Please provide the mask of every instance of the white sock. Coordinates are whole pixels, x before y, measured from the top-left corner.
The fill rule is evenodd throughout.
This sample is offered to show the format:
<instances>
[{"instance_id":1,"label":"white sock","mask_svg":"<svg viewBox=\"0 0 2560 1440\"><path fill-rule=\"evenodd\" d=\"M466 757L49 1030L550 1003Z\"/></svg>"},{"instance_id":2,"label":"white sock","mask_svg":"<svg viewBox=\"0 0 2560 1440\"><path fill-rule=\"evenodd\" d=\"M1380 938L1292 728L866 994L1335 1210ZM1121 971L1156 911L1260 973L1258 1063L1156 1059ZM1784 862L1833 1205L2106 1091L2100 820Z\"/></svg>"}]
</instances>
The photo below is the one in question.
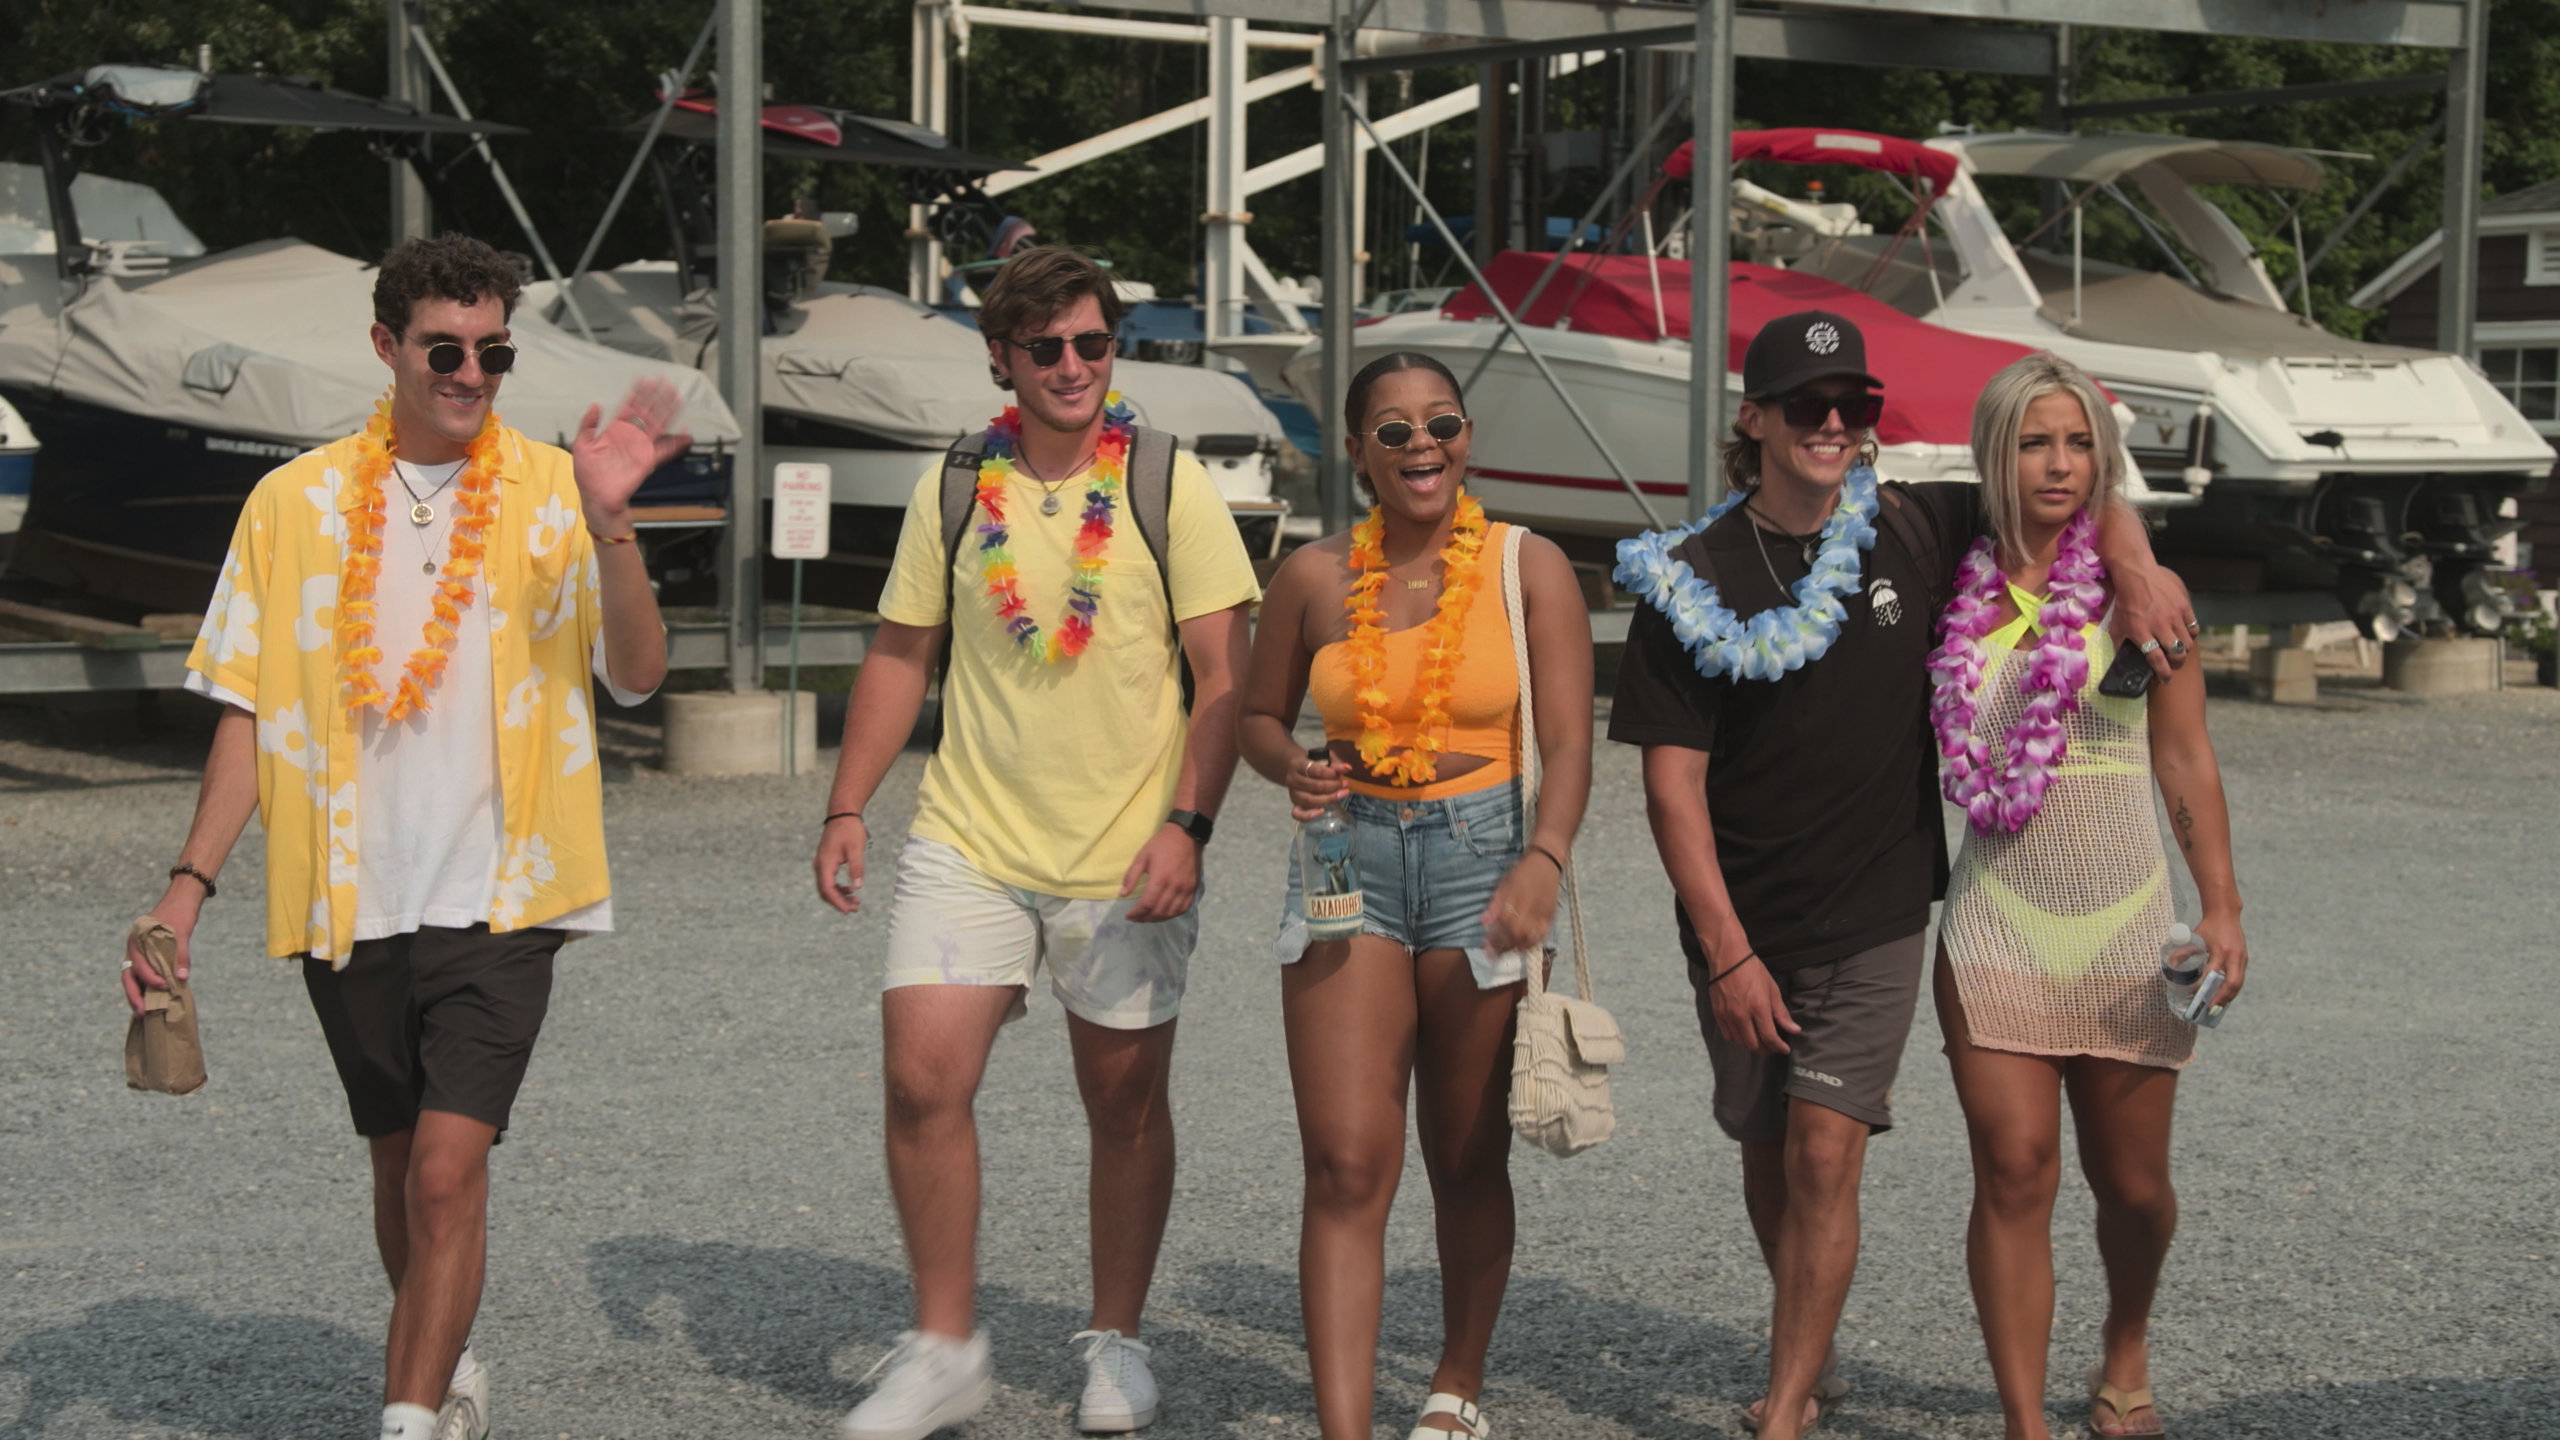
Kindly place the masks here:
<instances>
[{"instance_id":1,"label":"white sock","mask_svg":"<svg viewBox=\"0 0 2560 1440\"><path fill-rule=\"evenodd\" d=\"M459 1355L450 1388L459 1389L480 1367L467 1342Z\"/></svg>"},{"instance_id":2,"label":"white sock","mask_svg":"<svg viewBox=\"0 0 2560 1440\"><path fill-rule=\"evenodd\" d=\"M437 1418L436 1412L428 1407L404 1403L385 1406L383 1413L379 1440L432 1440Z\"/></svg>"}]
</instances>

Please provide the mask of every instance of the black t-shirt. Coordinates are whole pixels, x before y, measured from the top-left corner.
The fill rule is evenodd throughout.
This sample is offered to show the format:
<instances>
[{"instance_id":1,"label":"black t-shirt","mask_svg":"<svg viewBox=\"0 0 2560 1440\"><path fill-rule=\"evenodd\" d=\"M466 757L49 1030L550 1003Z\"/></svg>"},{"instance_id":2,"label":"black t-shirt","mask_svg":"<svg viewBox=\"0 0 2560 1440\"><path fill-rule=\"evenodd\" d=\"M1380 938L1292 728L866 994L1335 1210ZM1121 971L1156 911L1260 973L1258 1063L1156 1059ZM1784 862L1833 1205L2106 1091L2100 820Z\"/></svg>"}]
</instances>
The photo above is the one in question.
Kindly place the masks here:
<instances>
[{"instance_id":1,"label":"black t-shirt","mask_svg":"<svg viewBox=\"0 0 2560 1440\"><path fill-rule=\"evenodd\" d=\"M1876 545L1863 556L1859 592L1842 598L1847 617L1827 654L1774 681L1702 677L1663 614L1647 603L1633 617L1616 685L1608 738L1637 745L1670 745L1709 753L1707 792L1721 871L1753 949L1775 970L1824 963L1922 931L1931 901L1944 897L1948 868L1928 710L1927 662L1957 562L1981 523L1978 485L1888 483L1883 488ZM1809 571L1808 538L1762 532L1739 506L1674 549L1741 618L1794 601L1788 590ZM1683 948L1695 963L1705 960L1685 908L1677 916Z\"/></svg>"}]
</instances>

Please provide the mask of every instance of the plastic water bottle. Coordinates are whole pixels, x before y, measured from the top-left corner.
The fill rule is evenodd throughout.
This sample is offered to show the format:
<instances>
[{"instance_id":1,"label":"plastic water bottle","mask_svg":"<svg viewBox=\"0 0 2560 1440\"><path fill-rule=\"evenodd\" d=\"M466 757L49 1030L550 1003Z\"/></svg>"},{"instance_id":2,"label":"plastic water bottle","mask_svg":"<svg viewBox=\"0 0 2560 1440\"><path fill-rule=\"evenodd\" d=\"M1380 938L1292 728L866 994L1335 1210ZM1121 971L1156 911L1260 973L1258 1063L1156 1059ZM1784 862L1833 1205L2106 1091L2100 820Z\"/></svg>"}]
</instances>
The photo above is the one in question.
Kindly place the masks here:
<instances>
[{"instance_id":1,"label":"plastic water bottle","mask_svg":"<svg viewBox=\"0 0 2560 1440\"><path fill-rule=\"evenodd\" d=\"M2172 922L2162 949L2161 981L2167 1006L2179 1018L2210 1027L2219 1021L2218 1011L2199 1015L2199 1009L2210 1007L2212 994L2219 991L2222 978L2218 972L2207 973L2208 949L2196 941L2190 928L2183 923ZM2198 998L2200 989L2206 992L2201 1007Z\"/></svg>"},{"instance_id":2,"label":"plastic water bottle","mask_svg":"<svg viewBox=\"0 0 2560 1440\"><path fill-rule=\"evenodd\" d=\"M1311 941L1344 940L1361 932L1365 903L1357 866L1354 825L1340 803L1326 805L1318 815L1301 823L1297 843L1302 902ZM1311 748L1307 757L1318 762L1331 762L1327 750Z\"/></svg>"}]
</instances>

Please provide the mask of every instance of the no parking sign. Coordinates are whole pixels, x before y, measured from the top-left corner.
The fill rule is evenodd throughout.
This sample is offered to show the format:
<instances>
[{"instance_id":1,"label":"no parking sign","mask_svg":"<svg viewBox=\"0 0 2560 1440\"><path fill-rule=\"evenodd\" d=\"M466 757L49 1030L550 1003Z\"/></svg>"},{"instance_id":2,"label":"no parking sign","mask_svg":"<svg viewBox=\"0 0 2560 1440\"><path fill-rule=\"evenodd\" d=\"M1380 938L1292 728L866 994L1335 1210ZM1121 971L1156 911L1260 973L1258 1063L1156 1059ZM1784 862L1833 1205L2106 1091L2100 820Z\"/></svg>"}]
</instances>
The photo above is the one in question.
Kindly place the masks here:
<instances>
[{"instance_id":1,"label":"no parking sign","mask_svg":"<svg viewBox=\"0 0 2560 1440\"><path fill-rule=\"evenodd\" d=\"M769 552L776 559L805 560L824 559L830 551L831 470L825 463L777 463L774 473L772 523Z\"/></svg>"}]
</instances>

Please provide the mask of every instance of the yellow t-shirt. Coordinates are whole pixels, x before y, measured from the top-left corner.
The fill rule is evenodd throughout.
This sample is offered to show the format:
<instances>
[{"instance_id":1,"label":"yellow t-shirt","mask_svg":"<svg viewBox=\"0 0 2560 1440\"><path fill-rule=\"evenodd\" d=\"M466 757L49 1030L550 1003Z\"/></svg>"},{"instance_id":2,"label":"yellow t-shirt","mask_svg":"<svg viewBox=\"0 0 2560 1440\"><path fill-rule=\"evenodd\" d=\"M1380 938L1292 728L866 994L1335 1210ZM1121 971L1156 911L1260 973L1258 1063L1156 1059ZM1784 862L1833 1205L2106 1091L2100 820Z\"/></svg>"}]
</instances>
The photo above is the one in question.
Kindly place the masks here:
<instances>
[{"instance_id":1,"label":"yellow t-shirt","mask_svg":"<svg viewBox=\"0 0 2560 1440\"><path fill-rule=\"evenodd\" d=\"M1259 587L1231 516L1204 469L1189 455L1176 455L1167 523L1174 603L1168 616L1165 584L1123 497L1114 518L1092 641L1082 656L1047 665L1006 635L985 592L979 551L968 543L949 579L957 617L946 613L940 466L926 473L913 493L879 611L886 620L925 628L953 622L941 745L926 766L913 831L953 846L993 878L1038 893L1076 898L1116 897L1125 869L1172 809L1186 735L1173 623L1258 600ZM1006 507L1020 588L1044 633L1054 633L1065 609L1084 492L1080 480L1062 486L1059 514L1040 514L1041 485L1017 474Z\"/></svg>"}]
</instances>

